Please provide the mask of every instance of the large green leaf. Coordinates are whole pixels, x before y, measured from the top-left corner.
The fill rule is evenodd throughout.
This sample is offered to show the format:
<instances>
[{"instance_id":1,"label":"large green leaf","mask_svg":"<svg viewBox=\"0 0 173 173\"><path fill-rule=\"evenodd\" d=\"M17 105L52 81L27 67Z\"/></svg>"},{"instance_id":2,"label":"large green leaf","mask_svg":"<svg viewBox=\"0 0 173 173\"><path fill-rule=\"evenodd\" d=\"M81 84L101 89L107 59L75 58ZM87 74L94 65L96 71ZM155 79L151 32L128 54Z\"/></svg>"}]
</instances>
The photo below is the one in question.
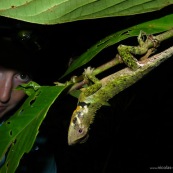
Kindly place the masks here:
<instances>
[{"instance_id":1,"label":"large green leaf","mask_svg":"<svg viewBox=\"0 0 173 173\"><path fill-rule=\"evenodd\" d=\"M44 24L52 24L65 23L80 20L100 18L131 15L145 13L160 10L160 9L173 4L173 0L140 0L142 1L134 0L16 0L0 0L0 15L3 16L16 19L33 23Z\"/></svg>"},{"instance_id":2,"label":"large green leaf","mask_svg":"<svg viewBox=\"0 0 173 173\"><path fill-rule=\"evenodd\" d=\"M19 162L22 157L24 153L28 153L31 149L35 141L37 135L39 131L39 128L47 113L50 107L56 99L60 94L66 87L62 86L40 86L40 88L35 92L29 96L19 110L12 116L6 121L3 123L0 129L0 136L1 134L0 143L0 159L7 153L7 156L6 161L2 168L1 167L0 172L7 172L11 173L15 172L15 171L19 164Z\"/></svg>"},{"instance_id":3,"label":"large green leaf","mask_svg":"<svg viewBox=\"0 0 173 173\"><path fill-rule=\"evenodd\" d=\"M153 20L143 23L136 25L126 29L122 30L110 35L103 39L98 42L90 48L80 56L73 61L73 62L61 78L63 78L64 77L78 68L86 64L92 59L100 52L104 49L117 43L123 40L134 36L138 36L141 30L145 32L147 33L145 34L154 34L166 31L167 30L172 29L173 25L172 23L173 19L173 14L172 14Z\"/></svg>"}]
</instances>

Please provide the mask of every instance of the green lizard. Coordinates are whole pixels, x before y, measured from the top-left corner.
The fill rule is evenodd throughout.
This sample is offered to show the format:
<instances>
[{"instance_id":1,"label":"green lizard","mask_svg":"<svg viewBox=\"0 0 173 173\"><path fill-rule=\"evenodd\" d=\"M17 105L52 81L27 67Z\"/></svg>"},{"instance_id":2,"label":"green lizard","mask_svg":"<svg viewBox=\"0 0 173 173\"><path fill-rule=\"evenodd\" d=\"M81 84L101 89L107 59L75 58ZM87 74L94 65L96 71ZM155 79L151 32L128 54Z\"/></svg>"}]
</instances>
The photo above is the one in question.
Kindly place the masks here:
<instances>
[{"instance_id":1,"label":"green lizard","mask_svg":"<svg viewBox=\"0 0 173 173\"><path fill-rule=\"evenodd\" d=\"M86 141L89 135L89 130L90 126L93 122L96 113L98 109L100 109L102 105L107 105L109 100L117 94L135 83L142 78L152 70L162 63L164 61L173 55L173 47L171 47L171 51L165 56L165 53L156 55L150 58L148 58L152 51L157 45L157 40L153 37L149 36L145 42L142 41L142 34L140 34L138 38L139 46L131 46L119 45L118 50L119 54L128 67L123 69L100 80L96 78L93 74L93 68L89 67L83 73L85 77L94 83L93 85L86 87L88 88L83 88L81 93L78 99L77 108L73 113L71 119L68 131L68 144L73 145L77 143L82 143ZM140 60L135 59L132 54L140 54L138 55L146 54L145 59L144 57ZM149 41L153 44L148 44ZM146 53L150 51L150 54Z\"/></svg>"}]
</instances>

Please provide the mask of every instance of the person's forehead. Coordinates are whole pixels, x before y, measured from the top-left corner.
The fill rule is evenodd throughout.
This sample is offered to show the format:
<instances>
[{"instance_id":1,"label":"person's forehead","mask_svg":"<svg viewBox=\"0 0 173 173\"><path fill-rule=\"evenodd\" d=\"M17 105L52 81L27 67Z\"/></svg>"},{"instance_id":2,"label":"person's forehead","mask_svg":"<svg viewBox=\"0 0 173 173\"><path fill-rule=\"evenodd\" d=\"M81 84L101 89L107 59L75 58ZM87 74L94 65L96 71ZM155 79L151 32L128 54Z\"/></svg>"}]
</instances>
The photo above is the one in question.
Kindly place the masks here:
<instances>
[{"instance_id":1,"label":"person's forehead","mask_svg":"<svg viewBox=\"0 0 173 173\"><path fill-rule=\"evenodd\" d=\"M0 72L7 72L16 73L21 72L16 69L7 67L8 66L4 66L0 64Z\"/></svg>"},{"instance_id":2,"label":"person's forehead","mask_svg":"<svg viewBox=\"0 0 173 173\"><path fill-rule=\"evenodd\" d=\"M28 71L30 67L31 62L31 58L29 50L25 49L23 46L16 42L9 40L5 40L1 39L0 42L1 51L0 52L0 56L1 62L0 60L0 65L6 68L13 69L21 71Z\"/></svg>"}]
</instances>

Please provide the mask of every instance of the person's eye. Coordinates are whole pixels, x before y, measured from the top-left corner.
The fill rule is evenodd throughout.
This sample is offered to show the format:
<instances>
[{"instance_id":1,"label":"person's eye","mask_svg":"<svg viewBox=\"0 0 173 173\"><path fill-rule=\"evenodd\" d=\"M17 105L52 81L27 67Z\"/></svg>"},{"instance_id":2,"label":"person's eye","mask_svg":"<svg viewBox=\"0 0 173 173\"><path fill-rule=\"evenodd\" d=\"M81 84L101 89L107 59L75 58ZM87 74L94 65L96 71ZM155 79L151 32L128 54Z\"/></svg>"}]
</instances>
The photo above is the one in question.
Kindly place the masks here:
<instances>
[{"instance_id":1,"label":"person's eye","mask_svg":"<svg viewBox=\"0 0 173 173\"><path fill-rule=\"evenodd\" d=\"M25 73L18 73L16 76L16 77L19 81L23 83L27 83L27 82L31 81L31 79L29 75Z\"/></svg>"}]
</instances>

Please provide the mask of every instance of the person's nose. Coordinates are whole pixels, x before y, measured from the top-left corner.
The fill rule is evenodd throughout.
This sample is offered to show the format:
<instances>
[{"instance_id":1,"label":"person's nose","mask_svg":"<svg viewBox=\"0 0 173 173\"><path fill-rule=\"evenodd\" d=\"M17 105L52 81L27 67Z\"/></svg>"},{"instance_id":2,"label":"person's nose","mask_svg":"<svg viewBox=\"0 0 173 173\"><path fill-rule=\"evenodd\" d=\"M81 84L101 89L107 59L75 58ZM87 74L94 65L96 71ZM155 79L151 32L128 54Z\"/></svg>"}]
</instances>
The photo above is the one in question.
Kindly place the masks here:
<instances>
[{"instance_id":1,"label":"person's nose","mask_svg":"<svg viewBox=\"0 0 173 173\"><path fill-rule=\"evenodd\" d=\"M6 103L10 100L11 94L13 88L13 84L11 79L6 79L4 80L0 80L0 102L2 103Z\"/></svg>"}]
</instances>

